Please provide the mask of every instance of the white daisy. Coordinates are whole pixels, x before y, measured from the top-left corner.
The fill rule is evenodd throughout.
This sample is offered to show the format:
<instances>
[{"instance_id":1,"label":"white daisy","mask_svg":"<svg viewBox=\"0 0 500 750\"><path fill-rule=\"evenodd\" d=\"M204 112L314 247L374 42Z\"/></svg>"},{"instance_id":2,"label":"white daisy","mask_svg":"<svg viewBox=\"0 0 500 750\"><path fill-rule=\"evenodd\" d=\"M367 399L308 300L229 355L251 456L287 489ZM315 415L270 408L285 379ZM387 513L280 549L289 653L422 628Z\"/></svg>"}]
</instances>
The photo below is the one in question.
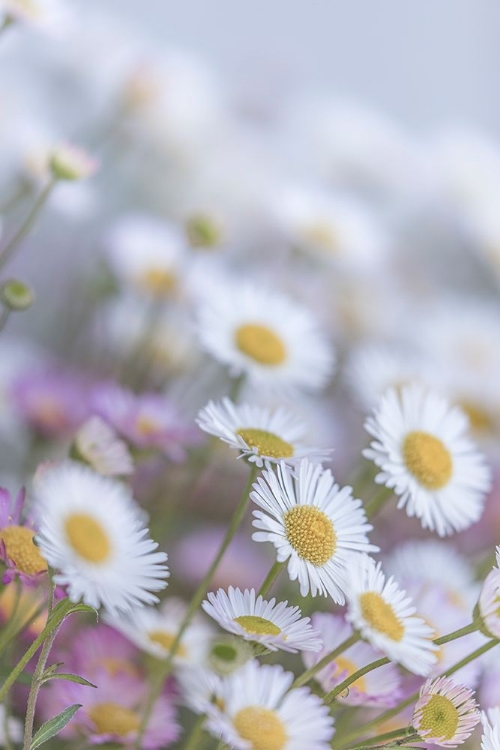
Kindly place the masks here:
<instances>
[{"instance_id":1,"label":"white daisy","mask_svg":"<svg viewBox=\"0 0 500 750\"><path fill-rule=\"evenodd\" d=\"M408 515L420 517L423 527L435 530L441 536L465 529L480 518L484 505L485 495L491 484L490 472L481 455L465 435L468 424L465 414L459 409L450 407L446 400L414 383L402 389L400 393L393 389L388 391L364 426L375 439L363 453L383 470L376 477L377 482L391 488L400 497L398 507L406 507Z\"/></svg>"},{"instance_id":2,"label":"white daisy","mask_svg":"<svg viewBox=\"0 0 500 750\"><path fill-rule=\"evenodd\" d=\"M257 642L274 651L280 649L294 653L298 651L320 651L322 643L318 633L312 629L309 618L301 618L300 607L288 607L288 602L277 602L274 598L267 602L260 596L256 597L255 589L241 591L230 586L227 593L222 588L216 593L207 593L208 601L204 601L202 606L206 613L215 620L226 630L240 636L246 640Z\"/></svg>"},{"instance_id":3,"label":"white daisy","mask_svg":"<svg viewBox=\"0 0 500 750\"><path fill-rule=\"evenodd\" d=\"M300 305L273 290L263 289L253 283L234 280L212 287L210 297L206 296L198 311L198 334L202 347L216 359L228 366L234 375L245 374L252 385L277 388L300 388L317 391L326 384L332 373L334 361L332 348L320 332L314 317Z\"/></svg>"},{"instance_id":4,"label":"white daisy","mask_svg":"<svg viewBox=\"0 0 500 750\"><path fill-rule=\"evenodd\" d=\"M429 680L421 687L419 699L415 707L412 722L414 728L425 742L443 747L456 747L467 739L480 719L480 715L471 690L446 678L441 677L435 680Z\"/></svg>"},{"instance_id":5,"label":"white daisy","mask_svg":"<svg viewBox=\"0 0 500 750\"><path fill-rule=\"evenodd\" d=\"M396 665L390 663L368 673L351 684L346 695L339 695L337 700L348 705L354 706L358 705L378 707L392 707L401 699L401 675ZM339 684L363 667L379 658L380 654L367 643L359 642L350 647L316 674L316 678L325 692L329 692ZM314 654L307 652L303 653L303 661L307 668L311 668L353 634L350 625L340 616L322 612L313 614L311 622L314 628L318 630L323 640L323 648L321 652Z\"/></svg>"},{"instance_id":6,"label":"white daisy","mask_svg":"<svg viewBox=\"0 0 500 750\"><path fill-rule=\"evenodd\" d=\"M252 661L223 681L220 694L220 704L222 708L212 707L207 724L209 731L237 750L305 750L328 750L334 731L334 722L326 705L306 688L299 688L288 692L295 677L291 672L285 672L280 665L259 665L256 661Z\"/></svg>"},{"instance_id":7,"label":"white daisy","mask_svg":"<svg viewBox=\"0 0 500 750\"><path fill-rule=\"evenodd\" d=\"M348 610L346 618L352 625L371 645L385 653L390 659L399 663L416 674L426 676L431 670L436 658L437 647L432 643L433 631L421 618L415 615L416 610L406 592L400 589L392 577L387 580L381 569L381 565L365 554L350 561L346 592Z\"/></svg>"},{"instance_id":8,"label":"white daisy","mask_svg":"<svg viewBox=\"0 0 500 750\"><path fill-rule=\"evenodd\" d=\"M75 435L74 448L78 455L100 474L108 476L120 476L132 474L134 470L132 457L125 443L120 440L112 428L98 416L92 416L82 426Z\"/></svg>"},{"instance_id":9,"label":"white daisy","mask_svg":"<svg viewBox=\"0 0 500 750\"><path fill-rule=\"evenodd\" d=\"M482 630L490 637L500 639L500 572L499 568L495 567L487 575L482 587L477 606L478 613L482 622Z\"/></svg>"},{"instance_id":10,"label":"white daisy","mask_svg":"<svg viewBox=\"0 0 500 750\"><path fill-rule=\"evenodd\" d=\"M143 607L137 608L125 614L106 618L107 623L124 635L141 649L160 659L166 658L181 626L187 609L186 604L178 598L168 598L159 608L149 607ZM189 664L200 665L204 662L210 648L210 641L213 635L213 629L200 617L194 617L184 632L174 658L174 664Z\"/></svg>"},{"instance_id":11,"label":"white daisy","mask_svg":"<svg viewBox=\"0 0 500 750\"><path fill-rule=\"evenodd\" d=\"M252 499L263 511L254 511L254 527L261 530L254 533L252 538L259 542L271 542L277 550L277 561L282 562L288 561L288 573L291 580L299 579L301 595L329 595L338 603L344 604L345 577L348 564L355 553L374 551L378 549L368 542L367 534L372 528L366 521L366 517L360 500L353 499L351 487L338 488L330 471L303 459L294 471L283 463L277 464L276 473L268 468L253 486Z\"/></svg>"},{"instance_id":12,"label":"white daisy","mask_svg":"<svg viewBox=\"0 0 500 750\"><path fill-rule=\"evenodd\" d=\"M274 410L249 404L235 405L229 398L223 398L219 404L210 401L200 412L196 421L203 431L216 436L231 446L241 451L240 455L255 463L258 467L263 467L264 461L275 462L282 460L289 463L305 457L320 461L329 458L331 451L311 448L304 444L304 424L287 410L281 407Z\"/></svg>"},{"instance_id":13,"label":"white daisy","mask_svg":"<svg viewBox=\"0 0 500 750\"><path fill-rule=\"evenodd\" d=\"M67 143L61 143L52 150L49 155L49 167L53 176L58 180L69 181L74 181L89 178L97 171L99 165L97 161L90 156L83 148Z\"/></svg>"},{"instance_id":14,"label":"white daisy","mask_svg":"<svg viewBox=\"0 0 500 750\"><path fill-rule=\"evenodd\" d=\"M214 672L202 666L187 665L180 667L176 675L180 689L183 702L195 713L200 714L207 714L212 708L213 704L217 702L219 697L222 683L221 677Z\"/></svg>"},{"instance_id":15,"label":"white daisy","mask_svg":"<svg viewBox=\"0 0 500 750\"><path fill-rule=\"evenodd\" d=\"M481 740L481 750L500 750L500 708L496 707L488 710L488 712L482 712L481 716L481 720L483 728L483 734Z\"/></svg>"},{"instance_id":16,"label":"white daisy","mask_svg":"<svg viewBox=\"0 0 500 750\"><path fill-rule=\"evenodd\" d=\"M147 538L148 531L143 525L144 513L136 504L127 488L119 482L95 473L89 468L74 462L66 461L57 465L42 467L35 477L34 485L35 495L34 509L39 529L36 539L42 553L51 567L57 571L53 581L67 588L69 598L75 602L83 601L94 608L104 605L109 611L128 610L135 606L157 602L158 598L152 593L165 588L168 574L166 553L156 551L158 544Z\"/></svg>"}]
</instances>

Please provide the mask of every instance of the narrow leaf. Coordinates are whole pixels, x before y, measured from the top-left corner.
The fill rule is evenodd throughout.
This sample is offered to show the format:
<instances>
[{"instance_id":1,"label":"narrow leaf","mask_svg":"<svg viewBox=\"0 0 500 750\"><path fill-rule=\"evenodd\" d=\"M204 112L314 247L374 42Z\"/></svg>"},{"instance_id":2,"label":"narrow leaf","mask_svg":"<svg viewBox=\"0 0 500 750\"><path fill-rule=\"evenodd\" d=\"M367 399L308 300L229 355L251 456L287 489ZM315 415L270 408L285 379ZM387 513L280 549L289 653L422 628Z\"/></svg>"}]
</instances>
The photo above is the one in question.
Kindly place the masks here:
<instances>
[{"instance_id":1,"label":"narrow leaf","mask_svg":"<svg viewBox=\"0 0 500 750\"><path fill-rule=\"evenodd\" d=\"M44 676L43 681L45 682L56 679L60 679L73 682L82 685L91 687L96 688L97 686L80 676L69 673L52 673Z\"/></svg>"},{"instance_id":2,"label":"narrow leaf","mask_svg":"<svg viewBox=\"0 0 500 750\"><path fill-rule=\"evenodd\" d=\"M34 750L41 745L59 733L70 721L81 706L81 704L73 704L54 717L43 724L36 733L32 741L30 750Z\"/></svg>"}]
</instances>

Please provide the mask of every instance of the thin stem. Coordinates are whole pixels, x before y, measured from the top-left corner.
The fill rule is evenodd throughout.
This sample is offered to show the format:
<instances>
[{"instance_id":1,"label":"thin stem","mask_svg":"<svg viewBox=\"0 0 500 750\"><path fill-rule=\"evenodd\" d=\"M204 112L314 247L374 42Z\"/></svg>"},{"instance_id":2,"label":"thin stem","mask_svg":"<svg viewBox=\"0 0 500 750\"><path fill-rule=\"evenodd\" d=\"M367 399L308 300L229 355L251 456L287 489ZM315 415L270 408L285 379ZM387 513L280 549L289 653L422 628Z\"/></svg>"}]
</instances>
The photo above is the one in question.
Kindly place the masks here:
<instances>
[{"instance_id":1,"label":"thin stem","mask_svg":"<svg viewBox=\"0 0 500 750\"><path fill-rule=\"evenodd\" d=\"M0 268L3 268L6 264L13 256L19 244L22 240L29 232L35 223L52 190L56 183L56 179L51 179L39 195L26 217L24 221L12 237L0 252Z\"/></svg>"},{"instance_id":2,"label":"thin stem","mask_svg":"<svg viewBox=\"0 0 500 750\"><path fill-rule=\"evenodd\" d=\"M0 35L4 33L12 24L13 23L13 19L10 15L6 15L1 24L0 25Z\"/></svg>"},{"instance_id":3,"label":"thin stem","mask_svg":"<svg viewBox=\"0 0 500 750\"><path fill-rule=\"evenodd\" d=\"M400 728L370 738L368 743L366 739L359 743L350 746L350 750L359 750L369 744L371 746L382 743L387 740L397 739L403 736L413 734L414 732L413 727L406 727Z\"/></svg>"},{"instance_id":4,"label":"thin stem","mask_svg":"<svg viewBox=\"0 0 500 750\"><path fill-rule=\"evenodd\" d=\"M312 667L306 671L295 680L291 687L294 688L302 686L311 680L318 672L329 664L342 653L360 640L360 636L358 633L354 633L346 639L336 648L330 652Z\"/></svg>"},{"instance_id":5,"label":"thin stem","mask_svg":"<svg viewBox=\"0 0 500 750\"><path fill-rule=\"evenodd\" d=\"M4 328L10 316L11 310L9 307L4 306L1 312L0 313L0 330L1 332Z\"/></svg>"},{"instance_id":6,"label":"thin stem","mask_svg":"<svg viewBox=\"0 0 500 750\"><path fill-rule=\"evenodd\" d=\"M373 662L358 670L338 685L331 691L325 695L324 702L327 704L331 703L335 698L349 688L350 685L366 674L391 662L388 657L384 657Z\"/></svg>"},{"instance_id":7,"label":"thin stem","mask_svg":"<svg viewBox=\"0 0 500 750\"><path fill-rule=\"evenodd\" d=\"M477 624L473 622L467 626L456 630L451 633L444 636L438 638L433 641L436 645L442 645L477 631L479 629Z\"/></svg>"},{"instance_id":8,"label":"thin stem","mask_svg":"<svg viewBox=\"0 0 500 750\"><path fill-rule=\"evenodd\" d=\"M200 745L199 744L201 739L204 732L203 728L206 718L206 714L200 714L196 719L194 723L190 733L186 738L184 746L184 750L199 750Z\"/></svg>"},{"instance_id":9,"label":"thin stem","mask_svg":"<svg viewBox=\"0 0 500 750\"><path fill-rule=\"evenodd\" d=\"M30 750L32 742L33 728L37 699L43 680L43 674L46 666L47 660L62 622L61 620L47 638L44 643L41 652L33 677L28 698L25 723L24 740L23 750Z\"/></svg>"},{"instance_id":10,"label":"thin stem","mask_svg":"<svg viewBox=\"0 0 500 750\"><path fill-rule=\"evenodd\" d=\"M365 511L367 518L370 518L377 514L388 500L392 497L394 493L393 489L383 486L365 506Z\"/></svg>"},{"instance_id":11,"label":"thin stem","mask_svg":"<svg viewBox=\"0 0 500 750\"><path fill-rule=\"evenodd\" d=\"M286 564L286 561L283 562L275 561L259 589L257 595L264 597L269 591L282 570Z\"/></svg>"},{"instance_id":12,"label":"thin stem","mask_svg":"<svg viewBox=\"0 0 500 750\"><path fill-rule=\"evenodd\" d=\"M141 723L136 737L135 750L141 750L142 739L155 704L165 680L170 673L174 658L180 645L182 637L195 613L202 601L221 560L234 537L244 517L247 508L250 492L258 471L256 464L251 464L250 472L240 500L230 523L218 552L204 577L194 594L175 638L172 644L168 655L157 674L147 701Z\"/></svg>"}]
</instances>

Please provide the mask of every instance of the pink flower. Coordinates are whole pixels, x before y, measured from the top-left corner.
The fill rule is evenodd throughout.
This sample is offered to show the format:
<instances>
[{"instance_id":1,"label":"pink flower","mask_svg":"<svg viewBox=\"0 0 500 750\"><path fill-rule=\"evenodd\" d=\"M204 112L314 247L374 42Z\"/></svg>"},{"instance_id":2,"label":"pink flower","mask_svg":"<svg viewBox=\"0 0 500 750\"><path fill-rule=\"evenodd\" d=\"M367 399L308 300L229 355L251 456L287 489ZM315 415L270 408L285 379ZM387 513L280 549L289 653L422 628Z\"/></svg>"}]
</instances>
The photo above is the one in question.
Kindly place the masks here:
<instances>
[{"instance_id":1,"label":"pink flower","mask_svg":"<svg viewBox=\"0 0 500 750\"><path fill-rule=\"evenodd\" d=\"M5 563L6 567L2 580L4 584L10 583L17 574L22 582L28 585L38 581L41 575L47 571L47 564L34 542L35 530L29 518L22 519L25 496L25 491L22 487L14 501L6 489L0 488L0 559Z\"/></svg>"}]
</instances>

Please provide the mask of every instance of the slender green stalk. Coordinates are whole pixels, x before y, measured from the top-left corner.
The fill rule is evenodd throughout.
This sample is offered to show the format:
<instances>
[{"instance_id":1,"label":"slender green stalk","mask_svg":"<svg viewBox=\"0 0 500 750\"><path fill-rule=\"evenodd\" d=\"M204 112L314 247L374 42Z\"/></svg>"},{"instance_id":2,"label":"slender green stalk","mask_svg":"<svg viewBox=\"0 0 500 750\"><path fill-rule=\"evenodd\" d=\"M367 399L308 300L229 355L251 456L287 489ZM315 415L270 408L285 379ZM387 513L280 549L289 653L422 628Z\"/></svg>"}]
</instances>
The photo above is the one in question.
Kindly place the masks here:
<instances>
[{"instance_id":1,"label":"slender green stalk","mask_svg":"<svg viewBox=\"0 0 500 750\"><path fill-rule=\"evenodd\" d=\"M173 661L181 642L182 637L190 622L206 594L208 588L221 560L234 537L244 517L248 504L250 492L259 468L251 464L248 478L240 500L230 523L218 552L204 577L194 594L171 647L168 655L162 664L155 677L145 708L134 746L136 750L141 750L142 739L155 704L165 681L172 669Z\"/></svg>"},{"instance_id":2,"label":"slender green stalk","mask_svg":"<svg viewBox=\"0 0 500 750\"><path fill-rule=\"evenodd\" d=\"M331 691L325 695L324 702L327 704L331 703L335 698L349 688L350 685L366 674L380 667L390 663L390 658L384 657L373 662L358 670L338 685Z\"/></svg>"},{"instance_id":3,"label":"slender green stalk","mask_svg":"<svg viewBox=\"0 0 500 750\"><path fill-rule=\"evenodd\" d=\"M13 19L10 15L6 15L1 24L0 25L0 35L4 33L12 24L13 23Z\"/></svg>"},{"instance_id":4,"label":"slender green stalk","mask_svg":"<svg viewBox=\"0 0 500 750\"><path fill-rule=\"evenodd\" d=\"M11 310L9 307L4 306L0 313L0 330L1 332L4 328L10 316Z\"/></svg>"},{"instance_id":5,"label":"slender green stalk","mask_svg":"<svg viewBox=\"0 0 500 750\"><path fill-rule=\"evenodd\" d=\"M335 649L330 652L311 668L303 672L294 682L291 687L294 688L302 686L311 680L318 672L329 664L342 653L360 640L360 636L357 632L346 639Z\"/></svg>"},{"instance_id":6,"label":"slender green stalk","mask_svg":"<svg viewBox=\"0 0 500 750\"><path fill-rule=\"evenodd\" d=\"M282 570L286 566L286 561L283 562L275 561L259 589L257 595L264 597L269 591Z\"/></svg>"},{"instance_id":7,"label":"slender green stalk","mask_svg":"<svg viewBox=\"0 0 500 750\"><path fill-rule=\"evenodd\" d=\"M0 268L4 267L8 261L12 258L20 243L33 227L42 209L50 195L56 183L56 179L51 179L41 192L21 225L4 247L0 251Z\"/></svg>"},{"instance_id":8,"label":"slender green stalk","mask_svg":"<svg viewBox=\"0 0 500 750\"><path fill-rule=\"evenodd\" d=\"M200 745L200 741L204 733L203 726L205 722L206 718L206 714L200 714L196 719L191 730L190 734L186 737L183 750L199 750Z\"/></svg>"},{"instance_id":9,"label":"slender green stalk","mask_svg":"<svg viewBox=\"0 0 500 750\"><path fill-rule=\"evenodd\" d=\"M401 737L408 736L414 733L413 727L404 727L375 736L356 744L350 746L350 750L360 750L368 745L371 746L380 744L388 740L398 739Z\"/></svg>"},{"instance_id":10,"label":"slender green stalk","mask_svg":"<svg viewBox=\"0 0 500 750\"><path fill-rule=\"evenodd\" d=\"M366 503L365 507L365 511L367 518L370 518L377 514L385 504L394 494L394 490L390 488L383 486L371 499L371 500Z\"/></svg>"},{"instance_id":11,"label":"slender green stalk","mask_svg":"<svg viewBox=\"0 0 500 750\"><path fill-rule=\"evenodd\" d=\"M436 645L443 645L447 643L477 631L479 629L477 624L473 622L467 626L456 630L451 633L444 636L438 638L433 641Z\"/></svg>"}]
</instances>

